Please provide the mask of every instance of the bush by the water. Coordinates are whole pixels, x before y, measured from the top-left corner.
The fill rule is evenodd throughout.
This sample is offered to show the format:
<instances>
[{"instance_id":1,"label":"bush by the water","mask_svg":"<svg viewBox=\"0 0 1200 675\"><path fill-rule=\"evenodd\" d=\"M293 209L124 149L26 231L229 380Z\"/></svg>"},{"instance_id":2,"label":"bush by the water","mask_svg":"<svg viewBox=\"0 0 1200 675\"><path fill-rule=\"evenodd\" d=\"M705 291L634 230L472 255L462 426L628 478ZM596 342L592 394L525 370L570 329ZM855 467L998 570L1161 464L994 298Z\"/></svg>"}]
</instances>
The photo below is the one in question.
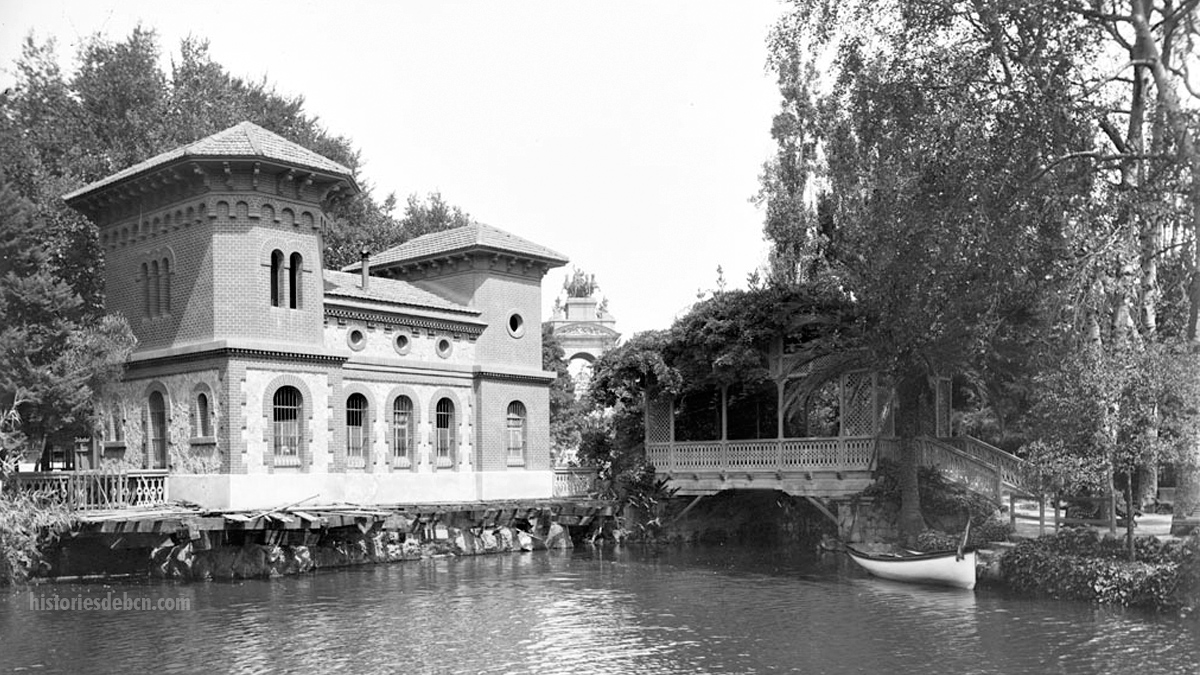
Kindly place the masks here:
<instances>
[{"instance_id":1,"label":"bush by the water","mask_svg":"<svg viewBox=\"0 0 1200 675\"><path fill-rule=\"evenodd\" d=\"M1013 533L1013 529L1009 522L992 517L978 524L973 523L968 535L967 546L975 548L983 547L992 542L1007 541ZM951 550L957 548L962 541L962 534L951 534L938 530L930 529L918 534L916 550L925 551L936 551Z\"/></svg>"},{"instance_id":2,"label":"bush by the water","mask_svg":"<svg viewBox=\"0 0 1200 675\"><path fill-rule=\"evenodd\" d=\"M1044 597L1085 600L1100 603L1168 610L1176 609L1185 614L1193 614L1200 604L1200 542L1196 537L1164 542L1150 536L1135 539L1135 560L1130 561L1123 539L1103 537L1091 529L1066 529L1055 534L1020 543L1001 559L1001 573L1007 585L1018 592Z\"/></svg>"},{"instance_id":3,"label":"bush by the water","mask_svg":"<svg viewBox=\"0 0 1200 675\"><path fill-rule=\"evenodd\" d=\"M43 494L15 489L12 485L0 481L0 586L19 584L27 580L42 561L42 550L63 531L69 528L74 518L62 504L46 498Z\"/></svg>"}]
</instances>

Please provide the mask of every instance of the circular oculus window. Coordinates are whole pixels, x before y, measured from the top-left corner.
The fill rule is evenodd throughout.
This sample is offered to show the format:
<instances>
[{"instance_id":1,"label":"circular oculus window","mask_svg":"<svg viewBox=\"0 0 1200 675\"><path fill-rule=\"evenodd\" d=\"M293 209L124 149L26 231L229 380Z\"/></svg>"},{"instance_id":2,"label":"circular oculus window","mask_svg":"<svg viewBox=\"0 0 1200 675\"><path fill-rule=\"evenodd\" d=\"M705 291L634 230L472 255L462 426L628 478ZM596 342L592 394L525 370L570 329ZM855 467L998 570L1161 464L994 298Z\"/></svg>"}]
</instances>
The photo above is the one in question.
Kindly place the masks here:
<instances>
[{"instance_id":1,"label":"circular oculus window","mask_svg":"<svg viewBox=\"0 0 1200 675\"><path fill-rule=\"evenodd\" d=\"M513 337L518 338L522 337L525 332L525 323L523 317L519 314L514 312L509 316L507 327L508 327L508 331Z\"/></svg>"},{"instance_id":2,"label":"circular oculus window","mask_svg":"<svg viewBox=\"0 0 1200 675\"><path fill-rule=\"evenodd\" d=\"M396 352L401 355L405 355L409 353L411 346L411 342L408 336L403 334L398 334L393 341L393 345Z\"/></svg>"},{"instance_id":3,"label":"circular oculus window","mask_svg":"<svg viewBox=\"0 0 1200 675\"><path fill-rule=\"evenodd\" d=\"M448 338L442 338L437 341L436 350L438 355L443 358L447 358L451 355L453 348L452 344Z\"/></svg>"},{"instance_id":4,"label":"circular oculus window","mask_svg":"<svg viewBox=\"0 0 1200 675\"><path fill-rule=\"evenodd\" d=\"M356 328L349 331L347 335L347 344L352 350L359 351L365 347L366 337L362 330Z\"/></svg>"}]
</instances>

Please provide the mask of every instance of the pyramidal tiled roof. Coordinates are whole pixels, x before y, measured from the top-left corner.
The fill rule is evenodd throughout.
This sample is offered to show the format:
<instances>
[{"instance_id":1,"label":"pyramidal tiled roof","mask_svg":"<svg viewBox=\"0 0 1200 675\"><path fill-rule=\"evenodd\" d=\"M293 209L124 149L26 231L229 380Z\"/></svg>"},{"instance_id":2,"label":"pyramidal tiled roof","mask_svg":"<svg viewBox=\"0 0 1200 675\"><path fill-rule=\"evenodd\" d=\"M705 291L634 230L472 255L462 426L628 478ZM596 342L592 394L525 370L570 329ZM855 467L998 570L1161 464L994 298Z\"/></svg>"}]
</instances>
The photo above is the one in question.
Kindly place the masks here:
<instances>
[{"instance_id":1,"label":"pyramidal tiled roof","mask_svg":"<svg viewBox=\"0 0 1200 675\"><path fill-rule=\"evenodd\" d=\"M372 256L370 260L371 268L403 261L424 259L476 248L485 248L514 253L545 260L560 265L569 261L564 255L495 227L479 223L474 223L466 226L424 235ZM357 262L342 268L347 271L361 269L361 263Z\"/></svg>"},{"instance_id":2,"label":"pyramidal tiled roof","mask_svg":"<svg viewBox=\"0 0 1200 675\"><path fill-rule=\"evenodd\" d=\"M229 157L258 158L301 166L323 172L352 178L350 169L251 122L245 121L228 129L160 154L93 183L63 197L68 201L82 195L184 158L212 158Z\"/></svg>"},{"instance_id":3,"label":"pyramidal tiled roof","mask_svg":"<svg viewBox=\"0 0 1200 675\"><path fill-rule=\"evenodd\" d=\"M479 312L440 297L404 281L372 276L369 281L368 291L364 292L361 286L361 275L335 271L325 270L324 275L325 295L373 301L380 301L392 304L460 313L478 317Z\"/></svg>"}]
</instances>

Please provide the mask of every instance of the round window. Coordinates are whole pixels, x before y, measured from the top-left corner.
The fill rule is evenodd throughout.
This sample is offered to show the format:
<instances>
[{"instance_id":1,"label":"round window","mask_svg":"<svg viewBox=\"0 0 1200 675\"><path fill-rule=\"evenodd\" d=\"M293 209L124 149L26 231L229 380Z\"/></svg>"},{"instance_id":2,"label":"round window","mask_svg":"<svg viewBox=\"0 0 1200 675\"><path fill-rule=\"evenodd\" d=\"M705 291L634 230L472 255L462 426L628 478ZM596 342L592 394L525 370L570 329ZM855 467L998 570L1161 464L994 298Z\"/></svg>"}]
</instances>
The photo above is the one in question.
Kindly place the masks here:
<instances>
[{"instance_id":1,"label":"round window","mask_svg":"<svg viewBox=\"0 0 1200 675\"><path fill-rule=\"evenodd\" d=\"M452 352L452 343L447 338L440 338L437 343L437 352L440 357L444 358L448 358Z\"/></svg>"},{"instance_id":2,"label":"round window","mask_svg":"<svg viewBox=\"0 0 1200 675\"><path fill-rule=\"evenodd\" d=\"M524 335L524 319L519 313L512 313L508 320L508 332L514 337L519 338Z\"/></svg>"},{"instance_id":3,"label":"round window","mask_svg":"<svg viewBox=\"0 0 1200 675\"><path fill-rule=\"evenodd\" d=\"M347 342L351 349L356 351L361 350L365 347L366 339L365 335L362 330L356 328L349 331L347 335Z\"/></svg>"},{"instance_id":4,"label":"round window","mask_svg":"<svg viewBox=\"0 0 1200 675\"><path fill-rule=\"evenodd\" d=\"M409 337L403 334L399 334L395 338L393 342L394 347L397 353L404 355L409 352L411 345Z\"/></svg>"}]
</instances>

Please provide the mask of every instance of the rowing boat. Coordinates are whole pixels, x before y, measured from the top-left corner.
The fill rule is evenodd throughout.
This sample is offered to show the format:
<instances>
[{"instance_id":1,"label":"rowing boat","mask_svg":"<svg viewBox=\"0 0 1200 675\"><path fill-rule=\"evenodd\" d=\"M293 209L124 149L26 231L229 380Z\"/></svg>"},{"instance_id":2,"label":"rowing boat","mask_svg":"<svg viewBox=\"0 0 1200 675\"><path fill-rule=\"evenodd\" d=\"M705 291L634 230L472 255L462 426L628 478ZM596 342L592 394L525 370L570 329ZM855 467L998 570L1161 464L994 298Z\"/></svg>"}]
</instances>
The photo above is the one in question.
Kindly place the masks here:
<instances>
[{"instance_id":1,"label":"rowing boat","mask_svg":"<svg viewBox=\"0 0 1200 675\"><path fill-rule=\"evenodd\" d=\"M846 551L855 562L872 574L881 578L906 582L942 585L973 590L976 582L976 555L974 550L966 549L960 552L955 550L919 553L867 553L847 544Z\"/></svg>"}]
</instances>

